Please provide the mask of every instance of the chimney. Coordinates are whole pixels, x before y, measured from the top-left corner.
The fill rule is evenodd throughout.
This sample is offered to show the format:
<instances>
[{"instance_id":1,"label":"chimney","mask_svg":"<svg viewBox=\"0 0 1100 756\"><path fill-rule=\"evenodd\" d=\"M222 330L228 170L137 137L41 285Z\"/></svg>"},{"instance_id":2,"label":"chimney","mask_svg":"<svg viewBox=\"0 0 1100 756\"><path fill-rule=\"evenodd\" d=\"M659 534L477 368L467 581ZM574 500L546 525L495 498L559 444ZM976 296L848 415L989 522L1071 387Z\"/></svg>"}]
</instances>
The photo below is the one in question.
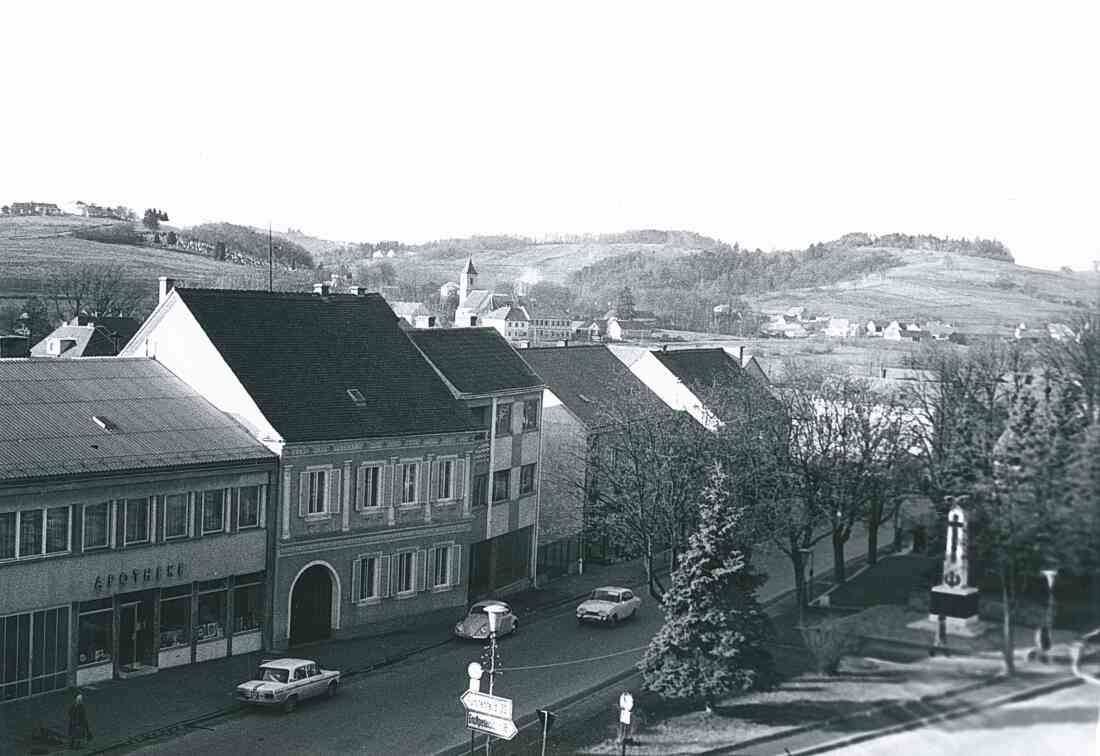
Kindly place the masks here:
<instances>
[{"instance_id":1,"label":"chimney","mask_svg":"<svg viewBox=\"0 0 1100 756\"><path fill-rule=\"evenodd\" d=\"M158 279L159 283L159 293L158 304L162 304L173 289L175 285L175 280L172 278L164 276L160 276Z\"/></svg>"},{"instance_id":2,"label":"chimney","mask_svg":"<svg viewBox=\"0 0 1100 756\"><path fill-rule=\"evenodd\" d=\"M314 293L319 295L323 297L328 296L330 292L330 286L328 282L322 282L313 284Z\"/></svg>"},{"instance_id":3,"label":"chimney","mask_svg":"<svg viewBox=\"0 0 1100 756\"><path fill-rule=\"evenodd\" d=\"M363 286L352 285L347 288L348 293L354 296L365 296L367 293L367 287Z\"/></svg>"},{"instance_id":4,"label":"chimney","mask_svg":"<svg viewBox=\"0 0 1100 756\"><path fill-rule=\"evenodd\" d=\"M739 361L738 359L739 366L744 366L744 356L745 348L742 344L739 348Z\"/></svg>"}]
</instances>

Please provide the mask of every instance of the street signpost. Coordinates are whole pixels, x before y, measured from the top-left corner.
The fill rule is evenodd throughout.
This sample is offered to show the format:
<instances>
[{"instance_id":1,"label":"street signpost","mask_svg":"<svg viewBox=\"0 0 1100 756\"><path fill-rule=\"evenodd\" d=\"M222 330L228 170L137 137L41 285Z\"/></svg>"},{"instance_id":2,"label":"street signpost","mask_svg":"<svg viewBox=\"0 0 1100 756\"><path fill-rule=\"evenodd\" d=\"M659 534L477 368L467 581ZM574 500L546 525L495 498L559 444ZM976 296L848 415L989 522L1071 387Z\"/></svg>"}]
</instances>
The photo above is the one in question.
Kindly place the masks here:
<instances>
[{"instance_id":1,"label":"street signpost","mask_svg":"<svg viewBox=\"0 0 1100 756\"><path fill-rule=\"evenodd\" d=\"M510 740L514 738L519 731L512 720L483 714L467 710L467 727L472 730L484 733L499 738Z\"/></svg>"},{"instance_id":2,"label":"street signpost","mask_svg":"<svg viewBox=\"0 0 1100 756\"><path fill-rule=\"evenodd\" d=\"M491 717L511 720L513 715L513 703L511 699L468 690L459 699L468 712L476 713Z\"/></svg>"}]
</instances>

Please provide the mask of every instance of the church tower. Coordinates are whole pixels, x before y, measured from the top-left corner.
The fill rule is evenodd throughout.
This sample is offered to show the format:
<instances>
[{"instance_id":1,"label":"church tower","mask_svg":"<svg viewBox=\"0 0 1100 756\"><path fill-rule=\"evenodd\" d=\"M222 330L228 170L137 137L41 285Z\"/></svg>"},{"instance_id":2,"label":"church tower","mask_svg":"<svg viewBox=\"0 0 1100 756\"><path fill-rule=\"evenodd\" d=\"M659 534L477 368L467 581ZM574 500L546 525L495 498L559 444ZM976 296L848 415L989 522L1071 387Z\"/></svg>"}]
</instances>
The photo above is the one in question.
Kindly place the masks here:
<instances>
[{"instance_id":1,"label":"church tower","mask_svg":"<svg viewBox=\"0 0 1100 756\"><path fill-rule=\"evenodd\" d=\"M459 300L460 304L464 302L471 291L475 288L477 272L472 263L472 257L468 257L460 277L459 294Z\"/></svg>"}]
</instances>

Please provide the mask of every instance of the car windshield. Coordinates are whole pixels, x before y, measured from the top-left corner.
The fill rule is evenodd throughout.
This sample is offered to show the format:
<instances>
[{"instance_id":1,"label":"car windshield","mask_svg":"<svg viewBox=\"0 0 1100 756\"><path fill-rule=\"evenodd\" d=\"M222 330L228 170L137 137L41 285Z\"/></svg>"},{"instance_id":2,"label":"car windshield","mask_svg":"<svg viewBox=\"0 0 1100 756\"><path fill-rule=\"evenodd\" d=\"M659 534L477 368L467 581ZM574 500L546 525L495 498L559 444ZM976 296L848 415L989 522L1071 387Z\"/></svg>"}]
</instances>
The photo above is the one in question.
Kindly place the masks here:
<instances>
[{"instance_id":1,"label":"car windshield","mask_svg":"<svg viewBox=\"0 0 1100 756\"><path fill-rule=\"evenodd\" d=\"M611 602L618 602L618 594L614 592L603 590L594 590L590 596L591 600Z\"/></svg>"},{"instance_id":2,"label":"car windshield","mask_svg":"<svg viewBox=\"0 0 1100 756\"><path fill-rule=\"evenodd\" d=\"M260 667L256 675L256 679L267 682L271 682L286 683L288 679L288 671L284 669L265 667Z\"/></svg>"}]
</instances>

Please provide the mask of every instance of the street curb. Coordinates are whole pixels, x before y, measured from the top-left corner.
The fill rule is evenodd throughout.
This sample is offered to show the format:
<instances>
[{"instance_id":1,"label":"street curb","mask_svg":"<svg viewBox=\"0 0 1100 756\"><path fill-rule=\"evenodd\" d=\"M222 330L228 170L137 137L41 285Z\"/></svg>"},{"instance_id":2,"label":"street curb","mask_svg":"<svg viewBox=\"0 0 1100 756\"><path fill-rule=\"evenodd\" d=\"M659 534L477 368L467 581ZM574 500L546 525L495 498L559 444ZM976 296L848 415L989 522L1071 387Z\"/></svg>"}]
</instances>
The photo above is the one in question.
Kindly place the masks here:
<instances>
[{"instance_id":1,"label":"street curb","mask_svg":"<svg viewBox=\"0 0 1100 756\"><path fill-rule=\"evenodd\" d=\"M785 750L786 756L809 756L864 742L893 734L921 728L937 722L948 721L1006 704L1026 700L1073 687L1080 684L1081 680L1075 677L1069 677L1050 682L1045 682L1020 691L1007 694L982 702L965 704L959 708L874 730L843 737L835 740L793 751ZM849 715L849 719L861 715Z\"/></svg>"}]
</instances>

